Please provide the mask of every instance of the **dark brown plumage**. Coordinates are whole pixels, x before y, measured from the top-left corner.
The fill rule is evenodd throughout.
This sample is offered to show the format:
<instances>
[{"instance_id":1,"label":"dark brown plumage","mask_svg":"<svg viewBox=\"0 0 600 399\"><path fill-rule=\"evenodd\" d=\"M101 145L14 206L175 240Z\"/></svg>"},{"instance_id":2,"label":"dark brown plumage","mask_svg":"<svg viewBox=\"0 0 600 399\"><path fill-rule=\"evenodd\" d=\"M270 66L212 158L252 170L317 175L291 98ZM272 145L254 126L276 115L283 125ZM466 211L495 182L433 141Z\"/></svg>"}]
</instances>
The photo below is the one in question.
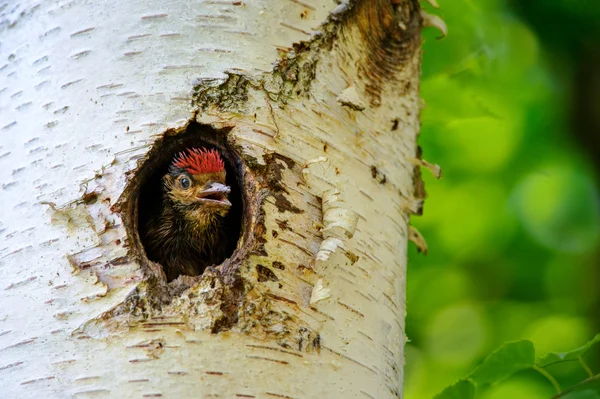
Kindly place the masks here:
<instances>
[{"instance_id":1,"label":"dark brown plumage","mask_svg":"<svg viewBox=\"0 0 600 399\"><path fill-rule=\"evenodd\" d=\"M145 231L145 244L148 257L162 265L169 281L181 275L195 276L201 274L207 266L222 262L225 256L226 240L223 227L223 220L232 205L227 198L231 188L226 186L224 164L217 150L191 149L178 155L171 164L168 172L162 179L163 187L160 211L149 217Z\"/></svg>"}]
</instances>

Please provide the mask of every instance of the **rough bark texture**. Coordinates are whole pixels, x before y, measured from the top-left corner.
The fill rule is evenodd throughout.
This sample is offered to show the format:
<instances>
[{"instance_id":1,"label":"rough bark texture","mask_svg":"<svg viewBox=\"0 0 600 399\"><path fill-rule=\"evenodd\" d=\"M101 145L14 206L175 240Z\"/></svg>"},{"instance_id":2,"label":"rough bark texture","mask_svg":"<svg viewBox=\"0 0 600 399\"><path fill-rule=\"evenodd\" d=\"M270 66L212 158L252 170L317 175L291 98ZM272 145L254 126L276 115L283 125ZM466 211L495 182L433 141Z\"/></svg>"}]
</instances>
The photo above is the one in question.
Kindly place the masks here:
<instances>
[{"instance_id":1,"label":"rough bark texture","mask_svg":"<svg viewBox=\"0 0 600 399\"><path fill-rule=\"evenodd\" d=\"M107 1L102 5L75 0L71 2L25 2L1 5L0 88L0 378L4 397L143 397L378 398L401 397L404 335L406 250L409 214L419 212L423 193L419 180L416 139L419 125L420 17L418 1L358 1L341 4L292 0L173 2ZM167 282L159 265L147 260L138 233L138 209L145 199L139 189L174 147L199 139L218 146L236 169L243 199L241 237L231 258L200 276Z\"/></svg>"}]
</instances>

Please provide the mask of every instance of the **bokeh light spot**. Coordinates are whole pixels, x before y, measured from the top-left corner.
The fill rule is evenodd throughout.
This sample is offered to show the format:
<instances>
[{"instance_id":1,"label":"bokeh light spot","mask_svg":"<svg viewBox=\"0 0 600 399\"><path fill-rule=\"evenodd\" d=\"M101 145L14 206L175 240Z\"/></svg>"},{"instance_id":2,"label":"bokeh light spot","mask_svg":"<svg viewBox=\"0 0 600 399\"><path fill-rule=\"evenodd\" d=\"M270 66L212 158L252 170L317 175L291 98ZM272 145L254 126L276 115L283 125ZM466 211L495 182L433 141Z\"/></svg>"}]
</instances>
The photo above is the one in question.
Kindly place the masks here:
<instances>
[{"instance_id":1,"label":"bokeh light spot","mask_svg":"<svg viewBox=\"0 0 600 399\"><path fill-rule=\"evenodd\" d=\"M581 346L590 339L593 335L588 322L582 318L565 315L551 315L532 322L525 330L523 338L529 339L533 342L536 349L536 354L540 356L546 353L556 351L556 352L572 350Z\"/></svg>"},{"instance_id":2,"label":"bokeh light spot","mask_svg":"<svg viewBox=\"0 0 600 399\"><path fill-rule=\"evenodd\" d=\"M456 154L461 154L452 159L453 165L466 169L475 169L487 173L497 170L509 161L517 147L520 132L511 121L492 117L479 117L473 118L456 119L447 124L448 144L456 147Z\"/></svg>"},{"instance_id":3,"label":"bokeh light spot","mask_svg":"<svg viewBox=\"0 0 600 399\"><path fill-rule=\"evenodd\" d=\"M580 253L588 251L599 242L600 234L600 214L598 193L591 178L582 173L561 165L547 168L543 172L533 173L525 177L515 190L515 203L519 216L527 230L539 243L550 248L573 253Z\"/></svg>"},{"instance_id":4,"label":"bokeh light spot","mask_svg":"<svg viewBox=\"0 0 600 399\"><path fill-rule=\"evenodd\" d=\"M485 347L487 336L487 323L480 308L467 304L447 308L435 314L426 332L426 346L428 353L435 357L436 361L443 364L456 366L468 364L481 354Z\"/></svg>"}]
</instances>

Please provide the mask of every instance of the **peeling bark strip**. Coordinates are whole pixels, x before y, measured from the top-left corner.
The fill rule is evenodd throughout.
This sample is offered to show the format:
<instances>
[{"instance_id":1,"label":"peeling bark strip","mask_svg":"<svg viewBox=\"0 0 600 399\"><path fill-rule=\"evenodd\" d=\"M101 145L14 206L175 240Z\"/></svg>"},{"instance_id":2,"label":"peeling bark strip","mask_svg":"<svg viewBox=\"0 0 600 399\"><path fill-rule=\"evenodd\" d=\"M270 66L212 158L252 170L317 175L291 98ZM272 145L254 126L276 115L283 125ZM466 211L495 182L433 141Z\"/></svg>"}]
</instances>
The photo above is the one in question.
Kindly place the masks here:
<instances>
[{"instance_id":1,"label":"peeling bark strip","mask_svg":"<svg viewBox=\"0 0 600 399\"><path fill-rule=\"evenodd\" d=\"M410 214L421 212L424 195L419 168L439 169L421 159L415 143L418 135L421 14L417 0L355 0L342 4L292 0L172 2L168 6L152 0L143 11L130 2L107 0L111 14L85 3L42 3L29 7L20 4L5 10L0 25L6 46L0 47L1 104L0 127L19 133L0 143L0 277L5 283L0 291L0 377L5 395L12 397L113 397L269 397L292 398L401 397L404 335L406 246L408 239L425 242L408 224ZM148 259L140 236L147 203L157 196L150 188L176 151L200 145L213 146L225 158L227 173L240 191L227 260L197 277L182 276L168 283L160 265Z\"/></svg>"}]
</instances>

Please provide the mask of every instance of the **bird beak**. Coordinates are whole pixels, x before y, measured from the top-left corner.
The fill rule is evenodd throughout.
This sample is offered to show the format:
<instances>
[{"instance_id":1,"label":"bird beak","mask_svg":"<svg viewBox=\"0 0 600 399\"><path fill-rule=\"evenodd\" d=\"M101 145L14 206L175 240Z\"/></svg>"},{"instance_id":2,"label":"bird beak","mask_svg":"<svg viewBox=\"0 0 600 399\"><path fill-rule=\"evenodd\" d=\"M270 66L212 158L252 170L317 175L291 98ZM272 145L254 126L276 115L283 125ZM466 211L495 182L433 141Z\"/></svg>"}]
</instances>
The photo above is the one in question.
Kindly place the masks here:
<instances>
[{"instance_id":1,"label":"bird beak","mask_svg":"<svg viewBox=\"0 0 600 399\"><path fill-rule=\"evenodd\" d=\"M213 183L210 187L202 191L198 195L198 200L208 205L211 205L225 207L230 207L231 205L227 197L231 191L230 187L227 186L220 183Z\"/></svg>"}]
</instances>

